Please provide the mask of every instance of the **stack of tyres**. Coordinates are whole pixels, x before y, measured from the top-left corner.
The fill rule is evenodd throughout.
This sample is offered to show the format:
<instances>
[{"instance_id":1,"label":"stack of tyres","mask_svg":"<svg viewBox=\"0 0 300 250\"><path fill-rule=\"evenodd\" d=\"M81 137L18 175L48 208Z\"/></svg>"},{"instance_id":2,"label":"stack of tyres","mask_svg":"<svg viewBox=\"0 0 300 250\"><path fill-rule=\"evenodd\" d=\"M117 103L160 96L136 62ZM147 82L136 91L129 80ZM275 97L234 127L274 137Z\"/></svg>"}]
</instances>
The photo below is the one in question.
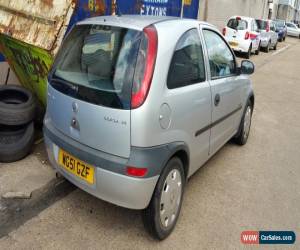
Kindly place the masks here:
<instances>
[{"instance_id":1,"label":"stack of tyres","mask_svg":"<svg viewBox=\"0 0 300 250\"><path fill-rule=\"evenodd\" d=\"M34 121L36 110L36 100L31 92L20 86L10 85L0 86L0 162L12 162L20 160L29 154L34 141Z\"/></svg>"}]
</instances>

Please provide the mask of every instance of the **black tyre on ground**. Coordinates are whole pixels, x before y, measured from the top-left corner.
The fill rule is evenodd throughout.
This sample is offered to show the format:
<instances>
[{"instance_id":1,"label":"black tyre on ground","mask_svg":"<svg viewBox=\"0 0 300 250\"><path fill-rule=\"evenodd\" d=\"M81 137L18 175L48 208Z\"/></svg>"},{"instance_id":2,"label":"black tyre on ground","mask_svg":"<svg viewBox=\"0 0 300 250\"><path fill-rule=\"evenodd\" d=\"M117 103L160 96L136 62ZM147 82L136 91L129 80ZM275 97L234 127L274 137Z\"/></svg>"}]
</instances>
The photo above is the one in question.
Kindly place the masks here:
<instances>
[{"instance_id":1,"label":"black tyre on ground","mask_svg":"<svg viewBox=\"0 0 300 250\"><path fill-rule=\"evenodd\" d=\"M265 48L265 52L268 53L269 53L271 44L271 42L269 40L267 47Z\"/></svg>"},{"instance_id":2,"label":"black tyre on ground","mask_svg":"<svg viewBox=\"0 0 300 250\"><path fill-rule=\"evenodd\" d=\"M277 50L277 47L278 43L277 41L273 48L275 50Z\"/></svg>"},{"instance_id":3,"label":"black tyre on ground","mask_svg":"<svg viewBox=\"0 0 300 250\"><path fill-rule=\"evenodd\" d=\"M245 55L245 57L246 59L250 59L252 51L252 46L251 44L248 51Z\"/></svg>"},{"instance_id":4,"label":"black tyre on ground","mask_svg":"<svg viewBox=\"0 0 300 250\"><path fill-rule=\"evenodd\" d=\"M152 198L148 207L142 211L142 217L144 225L148 232L155 238L159 240L163 240L169 236L173 230L175 226L180 213L186 178L184 172L182 161L177 157L173 157L175 158L170 159L162 172L155 189Z\"/></svg>"},{"instance_id":5,"label":"black tyre on ground","mask_svg":"<svg viewBox=\"0 0 300 250\"><path fill-rule=\"evenodd\" d=\"M261 49L261 45L259 43L259 46L257 50L255 51L255 55L259 55Z\"/></svg>"},{"instance_id":6,"label":"black tyre on ground","mask_svg":"<svg viewBox=\"0 0 300 250\"><path fill-rule=\"evenodd\" d=\"M233 139L238 145L245 145L247 142L250 132L252 115L253 111L253 106L250 100L248 100L244 111L242 119L240 125L239 130L237 134Z\"/></svg>"},{"instance_id":7,"label":"black tyre on ground","mask_svg":"<svg viewBox=\"0 0 300 250\"><path fill-rule=\"evenodd\" d=\"M10 126L0 125L0 162L14 162L22 159L29 154L33 144L34 140L34 125L32 121L29 125L15 126Z\"/></svg>"},{"instance_id":8,"label":"black tyre on ground","mask_svg":"<svg viewBox=\"0 0 300 250\"><path fill-rule=\"evenodd\" d=\"M34 119L36 110L36 101L32 93L20 86L10 85L6 85L4 86L0 86L0 124L7 125L12 125L16 126L26 124L30 122Z\"/></svg>"},{"instance_id":9,"label":"black tyre on ground","mask_svg":"<svg viewBox=\"0 0 300 250\"><path fill-rule=\"evenodd\" d=\"M286 40L286 36L284 36L283 39L284 42Z\"/></svg>"}]
</instances>

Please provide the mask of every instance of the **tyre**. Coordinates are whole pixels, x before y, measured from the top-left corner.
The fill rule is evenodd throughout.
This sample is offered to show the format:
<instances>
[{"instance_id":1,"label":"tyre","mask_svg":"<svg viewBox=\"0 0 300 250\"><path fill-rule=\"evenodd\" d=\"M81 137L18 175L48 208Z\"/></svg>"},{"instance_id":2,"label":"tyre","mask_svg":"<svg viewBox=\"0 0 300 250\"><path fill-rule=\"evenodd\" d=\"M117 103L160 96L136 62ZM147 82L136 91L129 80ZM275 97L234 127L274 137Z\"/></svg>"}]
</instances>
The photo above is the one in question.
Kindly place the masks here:
<instances>
[{"instance_id":1,"label":"tyre","mask_svg":"<svg viewBox=\"0 0 300 250\"><path fill-rule=\"evenodd\" d=\"M252 50L252 46L251 44L248 51L245 55L245 58L248 59L250 59Z\"/></svg>"},{"instance_id":2,"label":"tyre","mask_svg":"<svg viewBox=\"0 0 300 250\"><path fill-rule=\"evenodd\" d=\"M9 85L0 86L0 124L7 125L12 125L16 126L26 124L30 122L34 119L35 115L36 107L36 102L34 97L31 92L19 86Z\"/></svg>"},{"instance_id":3,"label":"tyre","mask_svg":"<svg viewBox=\"0 0 300 250\"><path fill-rule=\"evenodd\" d=\"M286 40L286 36L284 36L283 39L284 42Z\"/></svg>"},{"instance_id":4,"label":"tyre","mask_svg":"<svg viewBox=\"0 0 300 250\"><path fill-rule=\"evenodd\" d=\"M277 41L273 48L275 50L277 50L277 47L278 43Z\"/></svg>"},{"instance_id":5,"label":"tyre","mask_svg":"<svg viewBox=\"0 0 300 250\"><path fill-rule=\"evenodd\" d=\"M30 124L21 126L8 126L0 125L0 162L14 162L22 159L29 154L33 144L34 138L34 125L32 121Z\"/></svg>"},{"instance_id":6,"label":"tyre","mask_svg":"<svg viewBox=\"0 0 300 250\"><path fill-rule=\"evenodd\" d=\"M173 230L175 226L180 213L185 184L185 176L182 162L179 158L175 157L170 159L163 171L159 179L155 189L151 200L149 205L146 209L142 211L142 216L144 225L148 232L155 238L159 240L163 240L169 236Z\"/></svg>"},{"instance_id":7,"label":"tyre","mask_svg":"<svg viewBox=\"0 0 300 250\"><path fill-rule=\"evenodd\" d=\"M279 40L278 38L279 42L283 42L283 38L279 38Z\"/></svg>"},{"instance_id":8,"label":"tyre","mask_svg":"<svg viewBox=\"0 0 300 250\"><path fill-rule=\"evenodd\" d=\"M268 53L269 53L270 49L270 42L269 40L267 47L265 48L265 52Z\"/></svg>"},{"instance_id":9,"label":"tyre","mask_svg":"<svg viewBox=\"0 0 300 250\"><path fill-rule=\"evenodd\" d=\"M255 55L259 55L261 49L261 45L259 43L259 46L257 50L255 51Z\"/></svg>"},{"instance_id":10,"label":"tyre","mask_svg":"<svg viewBox=\"0 0 300 250\"><path fill-rule=\"evenodd\" d=\"M249 99L246 105L240 125L238 133L234 138L234 141L239 145L245 145L247 142L249 135L251 126L251 122L253 110L253 106L250 100Z\"/></svg>"}]
</instances>

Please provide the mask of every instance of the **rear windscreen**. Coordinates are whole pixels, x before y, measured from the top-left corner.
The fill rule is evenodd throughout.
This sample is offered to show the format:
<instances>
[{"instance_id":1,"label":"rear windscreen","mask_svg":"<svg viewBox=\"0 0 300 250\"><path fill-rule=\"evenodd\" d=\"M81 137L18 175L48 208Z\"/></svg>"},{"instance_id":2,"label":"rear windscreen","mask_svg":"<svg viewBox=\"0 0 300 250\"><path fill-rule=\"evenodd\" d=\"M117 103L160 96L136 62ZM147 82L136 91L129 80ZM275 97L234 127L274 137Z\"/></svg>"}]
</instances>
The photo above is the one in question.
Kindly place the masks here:
<instances>
[{"instance_id":1,"label":"rear windscreen","mask_svg":"<svg viewBox=\"0 0 300 250\"><path fill-rule=\"evenodd\" d=\"M238 19L230 19L228 22L227 26L232 29L239 30L246 30L248 27L247 21Z\"/></svg>"},{"instance_id":2,"label":"rear windscreen","mask_svg":"<svg viewBox=\"0 0 300 250\"><path fill-rule=\"evenodd\" d=\"M79 25L74 28L64 41L55 60L49 79L50 84L59 91L75 98L95 104L120 109L130 109L131 92L135 66L140 43L141 33L143 32L123 28L100 25Z\"/></svg>"},{"instance_id":3,"label":"rear windscreen","mask_svg":"<svg viewBox=\"0 0 300 250\"><path fill-rule=\"evenodd\" d=\"M279 26L281 28L285 26L285 21L281 20L277 20L275 21L278 28Z\"/></svg>"},{"instance_id":4,"label":"rear windscreen","mask_svg":"<svg viewBox=\"0 0 300 250\"><path fill-rule=\"evenodd\" d=\"M256 20L257 25L259 30L267 30L267 25L268 27L267 21L260 20Z\"/></svg>"}]
</instances>

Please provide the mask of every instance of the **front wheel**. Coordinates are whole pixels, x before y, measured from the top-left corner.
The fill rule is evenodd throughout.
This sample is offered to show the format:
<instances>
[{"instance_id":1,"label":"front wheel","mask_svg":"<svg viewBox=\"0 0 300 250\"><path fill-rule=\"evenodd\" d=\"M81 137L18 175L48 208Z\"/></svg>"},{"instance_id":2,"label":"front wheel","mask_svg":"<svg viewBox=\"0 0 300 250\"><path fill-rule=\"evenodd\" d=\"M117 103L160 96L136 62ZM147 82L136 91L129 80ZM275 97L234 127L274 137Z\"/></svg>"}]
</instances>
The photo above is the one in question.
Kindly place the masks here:
<instances>
[{"instance_id":1,"label":"front wheel","mask_svg":"<svg viewBox=\"0 0 300 250\"><path fill-rule=\"evenodd\" d=\"M184 189L185 183L185 176L182 162L179 158L175 157L168 162L161 175L159 179L153 194L151 201L149 205L146 209L142 211L142 216L144 225L147 230L153 237L157 239L162 240L166 238L170 235L173 230L175 226L180 213Z\"/></svg>"},{"instance_id":2,"label":"front wheel","mask_svg":"<svg viewBox=\"0 0 300 250\"><path fill-rule=\"evenodd\" d=\"M253 110L253 106L250 100L248 100L240 125L238 133L234 138L234 141L239 145L245 145L247 142L249 135L251 126L251 122Z\"/></svg>"}]
</instances>

